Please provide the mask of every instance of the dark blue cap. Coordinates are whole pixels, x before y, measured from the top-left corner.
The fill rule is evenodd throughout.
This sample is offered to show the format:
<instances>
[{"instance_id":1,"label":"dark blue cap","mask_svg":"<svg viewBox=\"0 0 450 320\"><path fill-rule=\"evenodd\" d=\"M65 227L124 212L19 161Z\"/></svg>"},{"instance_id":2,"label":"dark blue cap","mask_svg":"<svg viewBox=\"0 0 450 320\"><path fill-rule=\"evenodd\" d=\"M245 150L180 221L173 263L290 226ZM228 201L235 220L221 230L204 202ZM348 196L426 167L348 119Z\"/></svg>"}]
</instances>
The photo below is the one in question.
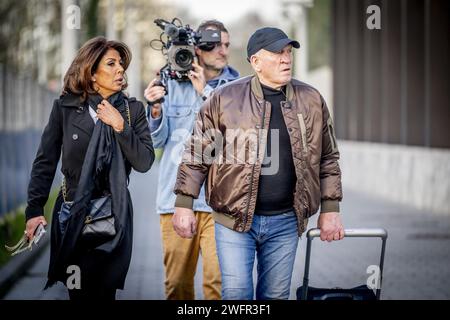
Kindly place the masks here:
<instances>
[{"instance_id":1,"label":"dark blue cap","mask_svg":"<svg viewBox=\"0 0 450 320\"><path fill-rule=\"evenodd\" d=\"M290 39L288 37L283 31L277 28L269 27L265 27L257 30L253 33L249 39L247 46L247 60L261 49L264 49L276 53L281 52L286 45L291 44L295 48L300 48L300 45L298 41Z\"/></svg>"}]
</instances>

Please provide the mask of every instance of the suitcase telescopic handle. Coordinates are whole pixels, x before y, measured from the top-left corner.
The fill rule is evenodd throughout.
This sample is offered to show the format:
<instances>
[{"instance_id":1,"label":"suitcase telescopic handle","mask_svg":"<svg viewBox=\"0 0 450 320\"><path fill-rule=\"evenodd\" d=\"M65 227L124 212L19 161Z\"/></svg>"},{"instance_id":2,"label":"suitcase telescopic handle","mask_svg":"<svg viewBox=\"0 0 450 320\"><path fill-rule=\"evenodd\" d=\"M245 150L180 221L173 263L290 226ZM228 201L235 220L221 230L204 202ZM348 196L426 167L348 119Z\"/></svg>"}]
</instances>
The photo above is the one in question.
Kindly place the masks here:
<instances>
[{"instance_id":1,"label":"suitcase telescopic handle","mask_svg":"<svg viewBox=\"0 0 450 320\"><path fill-rule=\"evenodd\" d=\"M381 251L379 268L380 268L379 280L379 284L376 290L376 296L379 301L380 297L382 279L386 242L388 235L387 231L383 228L359 228L355 229L344 229L344 237L376 237L382 239L382 246ZM303 286L302 299L306 301L308 288L309 278L309 273L311 250L312 240L317 237L320 237L320 229L316 228L312 228L307 233L307 244L305 265L305 269L303 281Z\"/></svg>"},{"instance_id":2,"label":"suitcase telescopic handle","mask_svg":"<svg viewBox=\"0 0 450 320\"><path fill-rule=\"evenodd\" d=\"M379 237L383 239L387 239L387 232L385 229L381 228L360 228L356 229L344 229L344 233L345 237ZM320 229L316 228L312 228L314 229L310 229L307 233L307 238L310 239L317 237L320 237Z\"/></svg>"}]
</instances>

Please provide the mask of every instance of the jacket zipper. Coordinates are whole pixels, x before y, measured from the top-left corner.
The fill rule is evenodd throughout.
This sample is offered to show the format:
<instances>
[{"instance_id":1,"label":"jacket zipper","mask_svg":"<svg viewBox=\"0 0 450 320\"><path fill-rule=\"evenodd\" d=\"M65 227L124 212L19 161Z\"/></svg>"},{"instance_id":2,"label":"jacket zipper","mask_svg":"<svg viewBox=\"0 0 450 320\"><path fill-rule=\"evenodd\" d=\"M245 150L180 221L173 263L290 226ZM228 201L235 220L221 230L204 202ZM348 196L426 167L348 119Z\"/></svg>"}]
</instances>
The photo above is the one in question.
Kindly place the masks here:
<instances>
[{"instance_id":1,"label":"jacket zipper","mask_svg":"<svg viewBox=\"0 0 450 320\"><path fill-rule=\"evenodd\" d=\"M330 140L332 147L333 152L336 151L337 147L336 146L336 142L335 138L334 129L331 117L330 117L327 122L328 128L328 132Z\"/></svg>"},{"instance_id":2,"label":"jacket zipper","mask_svg":"<svg viewBox=\"0 0 450 320\"><path fill-rule=\"evenodd\" d=\"M305 153L308 153L308 148L306 138L306 127L304 119L303 114L299 113L301 114L297 114L299 122L301 132L302 144Z\"/></svg>"},{"instance_id":3,"label":"jacket zipper","mask_svg":"<svg viewBox=\"0 0 450 320\"><path fill-rule=\"evenodd\" d=\"M249 210L250 200L250 199L252 192L253 180L256 163L253 166L251 174L250 186L249 191L247 204L247 208L245 217L244 222L244 228L247 223ZM261 126L260 130L263 130L264 128L264 124L266 108L266 101L263 101L263 113L261 122ZM256 157L257 160L259 156L260 140L260 135L258 135L257 154L257 159Z\"/></svg>"}]
</instances>

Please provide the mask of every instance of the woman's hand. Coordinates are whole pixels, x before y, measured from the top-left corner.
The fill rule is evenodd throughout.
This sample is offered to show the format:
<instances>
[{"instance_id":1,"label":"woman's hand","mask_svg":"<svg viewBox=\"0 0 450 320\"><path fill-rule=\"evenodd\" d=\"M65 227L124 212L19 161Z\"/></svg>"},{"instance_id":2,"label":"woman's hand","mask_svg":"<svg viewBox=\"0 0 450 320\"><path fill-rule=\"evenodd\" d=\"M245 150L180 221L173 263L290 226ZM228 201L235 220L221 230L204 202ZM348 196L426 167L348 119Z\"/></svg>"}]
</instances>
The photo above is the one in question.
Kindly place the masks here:
<instances>
[{"instance_id":1,"label":"woman's hand","mask_svg":"<svg viewBox=\"0 0 450 320\"><path fill-rule=\"evenodd\" d=\"M119 111L110 104L107 100L103 100L100 104L97 105L97 114L98 118L106 124L111 126L116 132L120 132L123 131L124 127L124 120L122 116Z\"/></svg>"},{"instance_id":2,"label":"woman's hand","mask_svg":"<svg viewBox=\"0 0 450 320\"><path fill-rule=\"evenodd\" d=\"M27 237L29 240L30 241L33 239L35 230L36 230L40 223L42 223L44 227L48 224L47 223L46 220L44 216L40 216L29 219L26 223L26 233Z\"/></svg>"}]
</instances>

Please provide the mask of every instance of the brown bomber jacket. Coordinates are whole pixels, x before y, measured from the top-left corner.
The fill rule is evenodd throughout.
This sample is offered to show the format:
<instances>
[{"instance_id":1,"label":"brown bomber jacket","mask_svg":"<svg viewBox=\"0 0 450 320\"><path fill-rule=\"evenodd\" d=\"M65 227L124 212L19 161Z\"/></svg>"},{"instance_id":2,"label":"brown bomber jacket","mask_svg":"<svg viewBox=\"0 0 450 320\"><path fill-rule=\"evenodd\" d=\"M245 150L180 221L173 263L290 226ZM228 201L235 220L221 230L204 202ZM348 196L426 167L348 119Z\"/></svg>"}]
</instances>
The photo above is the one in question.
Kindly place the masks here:
<instances>
[{"instance_id":1,"label":"brown bomber jacket","mask_svg":"<svg viewBox=\"0 0 450 320\"><path fill-rule=\"evenodd\" d=\"M256 202L261 165L265 152L270 116L270 103L264 100L260 83L256 76L248 76L232 82L219 88L206 100L197 117L191 139L187 142L182 161L179 167L174 191L177 195L176 207L192 208L193 198L197 198L205 180L206 201L212 207L215 221L238 232L247 232L251 226ZM318 91L305 83L293 79L287 85L287 101L282 102L282 112L290 137L297 180L294 192L294 209L297 215L299 236L305 231L309 217L316 213L321 204L321 212L339 212L339 203L342 199L341 174L338 162L339 156L332 119L324 100ZM257 152L253 162L248 160L229 164L225 159L237 159L235 154L231 155L226 146L232 140L211 138L214 132L228 138L226 129L242 130L244 132L255 132L256 147L249 142L251 134L244 135L244 143L237 143L238 147L245 148L245 152ZM208 146L219 146L213 154L214 161L204 161ZM193 146L201 144L200 149ZM235 140L232 144L234 150Z\"/></svg>"}]
</instances>

